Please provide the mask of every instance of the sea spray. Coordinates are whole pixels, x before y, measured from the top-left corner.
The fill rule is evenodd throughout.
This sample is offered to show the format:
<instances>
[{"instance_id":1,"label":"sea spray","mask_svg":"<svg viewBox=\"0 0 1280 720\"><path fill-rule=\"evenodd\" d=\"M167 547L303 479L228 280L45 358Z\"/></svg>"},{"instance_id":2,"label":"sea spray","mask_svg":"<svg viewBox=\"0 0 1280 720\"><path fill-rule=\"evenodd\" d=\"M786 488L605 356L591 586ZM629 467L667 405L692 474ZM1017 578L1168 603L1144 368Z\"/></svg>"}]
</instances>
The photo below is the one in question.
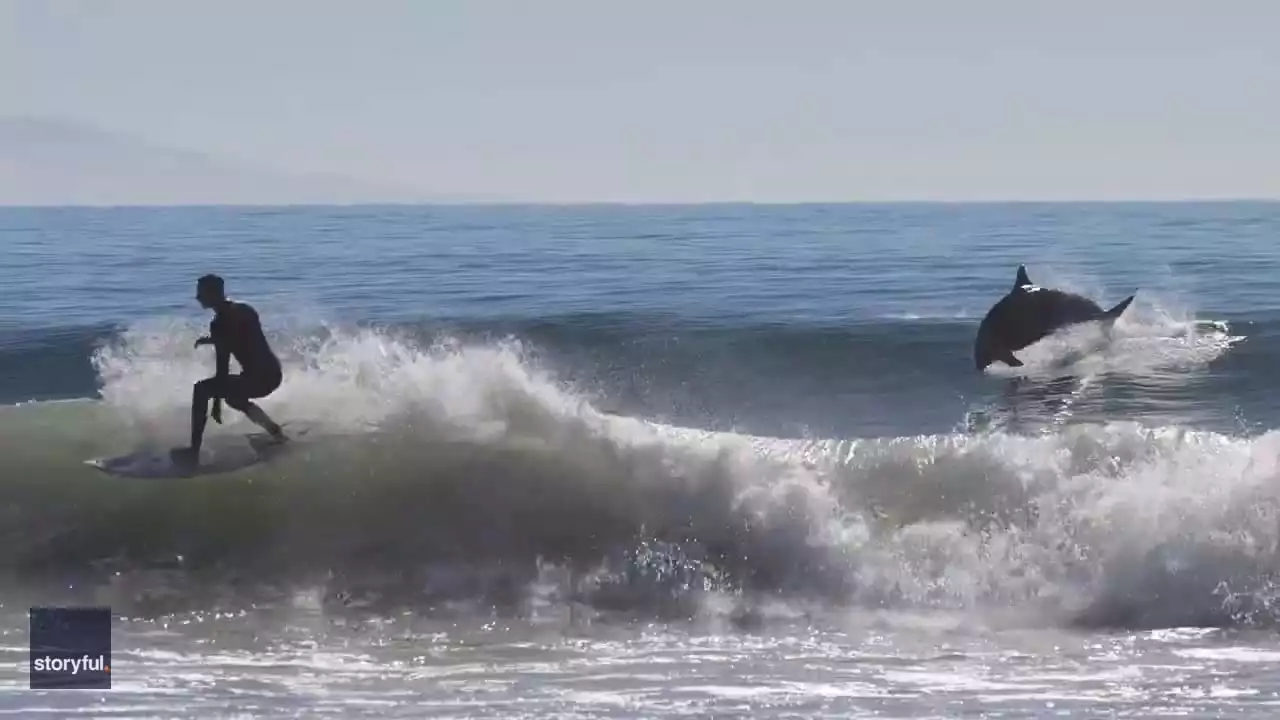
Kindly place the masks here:
<instances>
[{"instance_id":1,"label":"sea spray","mask_svg":"<svg viewBox=\"0 0 1280 720\"><path fill-rule=\"evenodd\" d=\"M103 401L8 408L0 417L14 462L44 473L38 482L9 481L3 569L13 583L72 577L138 597L164 577L188 603L206 602L215 587L265 593L319 586L342 606L437 608L463 599L518 609L534 594L611 610L693 612L709 603L819 603L829 606L1034 612L1041 622L1143 625L1213 620L1221 624L1274 623L1272 570L1277 559L1275 434L1249 437L1118 422L1065 424L1043 433L961 432L889 438L781 439L681 428L605 412L531 358L519 342L425 342L375 329L328 331L321 340L285 342L286 384L266 402L279 418L303 417L326 426L327 440L244 473L189 482L127 486L105 480L58 456L69 448L101 447L112 433L157 442L183 434L190 381L210 371L209 360L190 349L199 326L165 323L132 327L96 354ZM248 430L239 417L215 432ZM548 595L549 577L566 585Z\"/></svg>"}]
</instances>

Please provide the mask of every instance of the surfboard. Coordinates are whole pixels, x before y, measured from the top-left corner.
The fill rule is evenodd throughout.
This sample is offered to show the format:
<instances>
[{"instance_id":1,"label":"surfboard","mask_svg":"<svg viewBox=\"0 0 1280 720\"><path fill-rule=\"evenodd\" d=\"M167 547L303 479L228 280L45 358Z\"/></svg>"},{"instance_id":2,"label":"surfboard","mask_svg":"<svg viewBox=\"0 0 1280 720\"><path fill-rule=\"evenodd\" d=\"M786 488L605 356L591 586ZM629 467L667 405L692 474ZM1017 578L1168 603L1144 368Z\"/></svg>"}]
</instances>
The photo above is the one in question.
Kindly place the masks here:
<instances>
[{"instance_id":1,"label":"surfboard","mask_svg":"<svg viewBox=\"0 0 1280 720\"><path fill-rule=\"evenodd\" d=\"M233 472L269 461L295 448L310 428L284 423L284 427L289 438L285 443L278 442L267 433L263 432L208 437L202 445L199 462L194 465L174 461L168 448L143 448L119 456L93 458L83 461L88 465L112 476L134 478L173 479Z\"/></svg>"}]
</instances>

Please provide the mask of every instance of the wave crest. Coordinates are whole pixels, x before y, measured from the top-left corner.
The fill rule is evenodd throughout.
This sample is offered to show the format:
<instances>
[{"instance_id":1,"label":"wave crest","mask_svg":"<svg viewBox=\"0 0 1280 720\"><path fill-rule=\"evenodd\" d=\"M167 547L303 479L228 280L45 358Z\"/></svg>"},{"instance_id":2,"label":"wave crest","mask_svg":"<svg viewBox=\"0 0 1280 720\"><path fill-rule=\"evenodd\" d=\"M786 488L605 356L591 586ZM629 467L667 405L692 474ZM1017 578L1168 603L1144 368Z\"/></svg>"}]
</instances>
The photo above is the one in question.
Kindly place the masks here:
<instances>
[{"instance_id":1,"label":"wave crest","mask_svg":"<svg viewBox=\"0 0 1280 720\"><path fill-rule=\"evenodd\" d=\"M102 381L102 402L32 405L0 411L4 449L41 480L7 481L4 570L17 581L73 577L111 593L118 604L154 602L160 588L183 582L186 603L205 601L191 583L291 592L320 584L330 604L428 607L473 600L527 609L541 602L573 602L604 611L692 613L775 598L837 606L1030 611L1043 620L1096 625L1271 624L1279 537L1276 432L1250 438L1122 423L1074 425L1033 436L997 432L844 440L766 438L672 427L605 412L532 360L520 343L466 344L443 340L422 348L407 338L375 329L292 336L285 344L286 384L263 404L279 419L303 418L323 428L296 452L241 474L161 483L103 479L66 452L120 452L121 443L176 441L184 434L190 381L211 371L211 360L193 350L194 325L136 325L93 358ZM249 430L239 418L216 432Z\"/></svg>"}]
</instances>

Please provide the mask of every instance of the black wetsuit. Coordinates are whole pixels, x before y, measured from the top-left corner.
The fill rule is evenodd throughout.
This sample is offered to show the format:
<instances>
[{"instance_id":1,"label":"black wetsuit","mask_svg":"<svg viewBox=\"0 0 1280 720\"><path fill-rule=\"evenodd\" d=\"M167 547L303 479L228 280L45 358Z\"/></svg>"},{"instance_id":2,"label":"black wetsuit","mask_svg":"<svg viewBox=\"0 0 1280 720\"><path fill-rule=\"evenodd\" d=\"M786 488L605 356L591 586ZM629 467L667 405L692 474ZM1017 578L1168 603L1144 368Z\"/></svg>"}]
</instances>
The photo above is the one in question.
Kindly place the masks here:
<instances>
[{"instance_id":1,"label":"black wetsuit","mask_svg":"<svg viewBox=\"0 0 1280 720\"><path fill-rule=\"evenodd\" d=\"M215 317L210 325L210 338L215 346L217 359L217 370L214 376L195 383L193 390L191 428L191 449L197 452L201 445L210 400L221 399L231 408L244 412L253 407L251 399L264 397L275 391L282 383L281 364L267 342L256 311L248 304L227 300L216 311ZM241 367L241 374L229 374L229 358L234 356Z\"/></svg>"},{"instance_id":2,"label":"black wetsuit","mask_svg":"<svg viewBox=\"0 0 1280 720\"><path fill-rule=\"evenodd\" d=\"M200 382L208 384L209 397L220 397L232 408L243 411L249 399L265 397L276 390L282 382L282 369L279 361L267 342L256 311L250 305L228 300L210 323L210 337L215 343L218 366L215 376ZM228 357L234 357L241 367L241 374L228 374Z\"/></svg>"}]
</instances>

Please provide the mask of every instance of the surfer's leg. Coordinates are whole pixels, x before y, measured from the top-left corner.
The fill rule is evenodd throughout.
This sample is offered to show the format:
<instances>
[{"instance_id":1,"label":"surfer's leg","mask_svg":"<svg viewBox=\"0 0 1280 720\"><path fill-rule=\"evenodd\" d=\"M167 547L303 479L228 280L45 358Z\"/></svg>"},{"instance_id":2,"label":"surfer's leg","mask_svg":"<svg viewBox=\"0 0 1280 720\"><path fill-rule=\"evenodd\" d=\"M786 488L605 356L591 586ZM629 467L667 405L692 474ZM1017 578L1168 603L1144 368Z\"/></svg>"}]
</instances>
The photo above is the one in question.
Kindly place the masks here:
<instances>
[{"instance_id":1,"label":"surfer's leg","mask_svg":"<svg viewBox=\"0 0 1280 720\"><path fill-rule=\"evenodd\" d=\"M243 396L229 396L224 399L227 405L242 413L253 422L264 429L276 439L281 440L285 439L281 427L276 423L258 406Z\"/></svg>"},{"instance_id":2,"label":"surfer's leg","mask_svg":"<svg viewBox=\"0 0 1280 720\"><path fill-rule=\"evenodd\" d=\"M246 406L242 411L251 421L263 428L275 439L279 441L285 440L286 438L281 427L270 418L261 408L251 401L245 401Z\"/></svg>"},{"instance_id":3,"label":"surfer's leg","mask_svg":"<svg viewBox=\"0 0 1280 720\"><path fill-rule=\"evenodd\" d=\"M191 438L190 451L197 456L201 447L203 435L207 421L209 401L216 395L217 378L213 377L197 382L193 387L191 415Z\"/></svg>"},{"instance_id":4,"label":"surfer's leg","mask_svg":"<svg viewBox=\"0 0 1280 720\"><path fill-rule=\"evenodd\" d=\"M234 377L224 399L228 406L242 413L253 422L264 429L277 440L285 440L282 428L276 423L258 406L249 399L255 397L263 397L278 388L279 382L262 382L257 379L242 375Z\"/></svg>"}]
</instances>

